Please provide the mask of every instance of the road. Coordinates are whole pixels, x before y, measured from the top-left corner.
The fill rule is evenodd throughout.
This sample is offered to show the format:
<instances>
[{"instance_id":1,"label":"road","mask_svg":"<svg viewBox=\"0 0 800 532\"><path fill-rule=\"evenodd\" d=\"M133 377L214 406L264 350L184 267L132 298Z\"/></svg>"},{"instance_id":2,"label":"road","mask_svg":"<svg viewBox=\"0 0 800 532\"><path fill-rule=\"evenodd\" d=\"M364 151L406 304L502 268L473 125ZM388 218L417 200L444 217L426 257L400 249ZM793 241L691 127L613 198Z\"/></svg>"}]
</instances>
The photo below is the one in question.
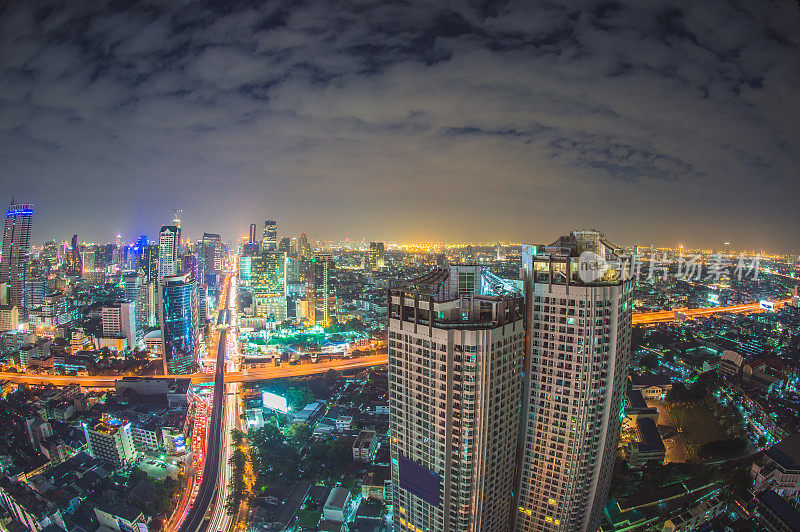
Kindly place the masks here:
<instances>
[{"instance_id":1,"label":"road","mask_svg":"<svg viewBox=\"0 0 800 532\"><path fill-rule=\"evenodd\" d=\"M216 338L217 344L217 354L215 366L212 408L208 428L208 433L203 462L202 476L195 499L178 529L181 532L207 532L209 523L206 518L209 508L215 509L211 505L217 495L221 469L221 462L223 431L223 419L227 413L224 408L226 396L225 391L225 371L227 355L229 346L228 327L231 314L229 310L231 285L231 274L227 273L224 281L217 325L219 332ZM231 340L236 341L235 334Z\"/></svg>"},{"instance_id":2,"label":"road","mask_svg":"<svg viewBox=\"0 0 800 532\"><path fill-rule=\"evenodd\" d=\"M331 369L340 371L344 370L359 369L387 364L388 357L384 354L364 357L319 362L315 364L309 363L294 365L285 364L280 366L243 371L225 373L225 382L238 383L288 377L306 376L325 372ZM85 387L113 388L115 381L120 380L124 376L70 376L26 374L6 372L0 372L0 381L7 380L15 383L40 385L45 384L64 385L75 383ZM191 378L194 384L208 383L214 381L215 374L194 373L183 375L164 375L148 376L148 378Z\"/></svg>"},{"instance_id":3,"label":"road","mask_svg":"<svg viewBox=\"0 0 800 532\"><path fill-rule=\"evenodd\" d=\"M324 361L315 364L311 363L288 365L225 373L225 381L231 383L239 383L290 377L306 376L325 372L331 369L339 371L365 368L387 364L388 356L384 355ZM0 381L5 380L17 383L39 385L44 384L65 385L76 383L86 387L113 388L115 381L124 378L124 376L72 376L25 374L6 372L0 372ZM676 312L681 312L688 319L722 313L740 313L757 312L760 308L760 303L749 303L730 306L698 309L679 309L675 310L633 314L633 324L653 324L677 321ZM191 378L194 384L210 383L215 379L213 374L194 373L183 375L156 375L152 378ZM776 308L790 302L791 298L774 301Z\"/></svg>"},{"instance_id":4,"label":"road","mask_svg":"<svg viewBox=\"0 0 800 532\"><path fill-rule=\"evenodd\" d=\"M234 427L237 414L238 392L239 384L226 384L224 407L224 417L222 425L222 455L219 462L219 479L210 520L206 530L213 532L220 531L227 532L233 523L225 508L225 503L229 492L228 487L232 472L232 468L228 462L233 450L231 443L231 431Z\"/></svg>"},{"instance_id":5,"label":"road","mask_svg":"<svg viewBox=\"0 0 800 532\"><path fill-rule=\"evenodd\" d=\"M676 313L680 312L688 319L722 313L742 313L757 312L761 310L760 303L756 302L722 307L717 307L698 309L679 308L674 310L643 313L634 313L632 321L634 325L641 324L651 324L678 321ZM787 303L791 302L791 298L774 301L775 309Z\"/></svg>"}]
</instances>

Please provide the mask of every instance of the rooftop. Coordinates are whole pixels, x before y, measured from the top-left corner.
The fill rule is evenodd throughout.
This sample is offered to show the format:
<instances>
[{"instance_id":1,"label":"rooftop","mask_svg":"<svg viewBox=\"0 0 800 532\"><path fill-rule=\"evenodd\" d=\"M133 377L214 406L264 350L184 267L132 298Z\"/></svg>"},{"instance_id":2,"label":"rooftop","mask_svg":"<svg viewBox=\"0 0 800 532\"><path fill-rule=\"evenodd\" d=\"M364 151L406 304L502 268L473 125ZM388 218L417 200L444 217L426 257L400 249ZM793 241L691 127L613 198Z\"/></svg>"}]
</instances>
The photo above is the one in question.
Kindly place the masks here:
<instances>
[{"instance_id":1,"label":"rooftop","mask_svg":"<svg viewBox=\"0 0 800 532\"><path fill-rule=\"evenodd\" d=\"M766 455L785 469L796 470L800 470L800 433L796 433L787 437L767 450Z\"/></svg>"}]
</instances>

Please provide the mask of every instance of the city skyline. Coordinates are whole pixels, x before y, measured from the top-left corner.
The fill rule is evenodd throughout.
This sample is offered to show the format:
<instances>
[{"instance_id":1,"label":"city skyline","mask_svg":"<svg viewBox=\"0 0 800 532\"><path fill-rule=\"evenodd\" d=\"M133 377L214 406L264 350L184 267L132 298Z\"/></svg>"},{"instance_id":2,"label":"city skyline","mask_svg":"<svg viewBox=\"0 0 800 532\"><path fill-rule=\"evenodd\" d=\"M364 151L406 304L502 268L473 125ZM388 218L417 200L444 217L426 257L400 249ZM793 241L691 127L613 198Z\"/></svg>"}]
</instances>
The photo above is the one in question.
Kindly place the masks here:
<instances>
[{"instance_id":1,"label":"city skyline","mask_svg":"<svg viewBox=\"0 0 800 532\"><path fill-rule=\"evenodd\" d=\"M220 10L202 1L181 7L111 6L66 4L40 9L27 3L8 3L2 12L0 131L3 182L8 194L39 206L34 241L43 240L46 227L67 227L89 240L101 238L111 219L114 233L151 234L150 220L166 222L172 209L183 208L186 226L230 236L246 234L249 223L277 218L287 234L309 231L322 240L363 233L368 239L525 240L532 234L557 236L564 227L601 226L620 241L707 246L735 238L741 248L799 249L793 200L798 162L797 110L791 99L799 74L796 4L784 2L737 4L721 0L692 5L579 3L570 8L518 2L435 9L426 4L342 6L333 14L318 2L251 10L233 5ZM435 223L441 234L428 234Z\"/></svg>"}]
</instances>

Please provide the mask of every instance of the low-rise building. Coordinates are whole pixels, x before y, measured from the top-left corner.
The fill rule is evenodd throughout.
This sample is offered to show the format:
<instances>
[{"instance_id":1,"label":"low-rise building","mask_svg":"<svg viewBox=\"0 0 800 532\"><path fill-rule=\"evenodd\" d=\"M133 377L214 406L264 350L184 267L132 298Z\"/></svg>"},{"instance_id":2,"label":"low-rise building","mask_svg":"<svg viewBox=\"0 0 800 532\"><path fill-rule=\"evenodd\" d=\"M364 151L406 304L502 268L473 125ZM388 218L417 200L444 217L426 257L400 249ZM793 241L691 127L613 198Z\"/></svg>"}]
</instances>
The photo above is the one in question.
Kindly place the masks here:
<instances>
[{"instance_id":1,"label":"low-rise building","mask_svg":"<svg viewBox=\"0 0 800 532\"><path fill-rule=\"evenodd\" d=\"M146 518L141 511L120 501L103 500L94 505L94 513L101 527L106 527L112 530L120 532L129 532L133 531L142 532L147 532L148 530Z\"/></svg>"},{"instance_id":2,"label":"low-rise building","mask_svg":"<svg viewBox=\"0 0 800 532\"><path fill-rule=\"evenodd\" d=\"M759 524L763 526L768 532L795 532L800 530L800 513L780 495L771 490L766 490L759 493L756 497L756 511L758 515Z\"/></svg>"},{"instance_id":3,"label":"low-rise building","mask_svg":"<svg viewBox=\"0 0 800 532\"><path fill-rule=\"evenodd\" d=\"M348 520L351 507L351 494L348 489L339 486L332 489L323 507L323 515L326 520L338 523L342 523Z\"/></svg>"},{"instance_id":4,"label":"low-rise building","mask_svg":"<svg viewBox=\"0 0 800 532\"><path fill-rule=\"evenodd\" d=\"M387 466L373 466L369 468L362 481L362 497L365 499L372 499L384 501L391 488L390 468Z\"/></svg>"},{"instance_id":5,"label":"low-rise building","mask_svg":"<svg viewBox=\"0 0 800 532\"><path fill-rule=\"evenodd\" d=\"M41 530L50 525L56 525L66 529L63 517L58 507L51 501L41 495L27 484L22 482L15 482L3 477L0 481L0 504L7 509L12 516L28 530L36 531Z\"/></svg>"},{"instance_id":6,"label":"low-rise building","mask_svg":"<svg viewBox=\"0 0 800 532\"><path fill-rule=\"evenodd\" d=\"M732 350L724 350L721 356L718 371L723 374L732 377L737 377L740 375L742 367L744 363L744 357L737 352Z\"/></svg>"},{"instance_id":7,"label":"low-rise building","mask_svg":"<svg viewBox=\"0 0 800 532\"><path fill-rule=\"evenodd\" d=\"M351 416L342 415L337 417L335 426L337 431L343 431L348 430L351 428L353 421L353 417Z\"/></svg>"},{"instance_id":8,"label":"low-rise building","mask_svg":"<svg viewBox=\"0 0 800 532\"><path fill-rule=\"evenodd\" d=\"M626 453L628 461L630 467L637 469L652 461L663 463L665 457L666 451L665 447L654 420L647 417L638 417L635 423L636 431L636 437L630 442Z\"/></svg>"},{"instance_id":9,"label":"low-rise building","mask_svg":"<svg viewBox=\"0 0 800 532\"><path fill-rule=\"evenodd\" d=\"M796 433L784 439L780 442L766 450L751 466L751 476L754 480L754 489L756 493L766 490L771 490L782 496L793 497L800 495L800 433Z\"/></svg>"},{"instance_id":10,"label":"low-rise building","mask_svg":"<svg viewBox=\"0 0 800 532\"><path fill-rule=\"evenodd\" d=\"M84 424L84 431L88 445L89 454L93 457L110 462L117 467L121 467L133 461L135 451L131 426L130 422L123 422L111 419L107 419L90 427Z\"/></svg>"},{"instance_id":11,"label":"low-rise building","mask_svg":"<svg viewBox=\"0 0 800 532\"><path fill-rule=\"evenodd\" d=\"M629 375L632 388L640 391L646 400L663 400L667 393L672 387L672 383L668 376L655 374L634 374Z\"/></svg>"},{"instance_id":12,"label":"low-rise building","mask_svg":"<svg viewBox=\"0 0 800 532\"><path fill-rule=\"evenodd\" d=\"M369 430L361 430L358 435L352 447L353 453L353 459L358 462L369 462L374 455L378 442L375 431Z\"/></svg>"}]
</instances>

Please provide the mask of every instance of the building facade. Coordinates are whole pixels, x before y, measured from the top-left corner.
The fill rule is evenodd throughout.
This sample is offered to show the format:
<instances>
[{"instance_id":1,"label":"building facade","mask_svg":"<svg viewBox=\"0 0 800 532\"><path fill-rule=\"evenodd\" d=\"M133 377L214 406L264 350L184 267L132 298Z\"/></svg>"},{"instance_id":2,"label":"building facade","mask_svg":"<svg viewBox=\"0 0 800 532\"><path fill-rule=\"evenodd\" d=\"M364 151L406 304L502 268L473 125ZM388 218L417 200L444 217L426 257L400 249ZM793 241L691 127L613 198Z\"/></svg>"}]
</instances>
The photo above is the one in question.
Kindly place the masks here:
<instances>
[{"instance_id":1,"label":"building facade","mask_svg":"<svg viewBox=\"0 0 800 532\"><path fill-rule=\"evenodd\" d=\"M2 255L0 259L0 283L8 283L8 298L7 303L23 309L28 306L25 287L28 280L30 247L30 237L34 204L16 204L12 202L6 213L2 245Z\"/></svg>"},{"instance_id":2,"label":"building facade","mask_svg":"<svg viewBox=\"0 0 800 532\"><path fill-rule=\"evenodd\" d=\"M277 220L266 220L264 223L261 248L262 251L277 251L278 240L277 231Z\"/></svg>"},{"instance_id":3,"label":"building facade","mask_svg":"<svg viewBox=\"0 0 800 532\"><path fill-rule=\"evenodd\" d=\"M196 285L187 274L178 275L165 277L161 289L161 307L160 318L162 349L165 374L183 374L190 373L195 367L198 355L198 317Z\"/></svg>"},{"instance_id":4,"label":"building facade","mask_svg":"<svg viewBox=\"0 0 800 532\"><path fill-rule=\"evenodd\" d=\"M632 283L613 271L595 279L593 271L580 269L593 258L607 256L610 249L598 232L582 231L563 237L540 253L532 246L523 250L523 273L526 295L526 320L528 324L518 479L514 530L521 532L548 531L597 531L606 501L619 440L630 352L632 315L631 295Z\"/></svg>"},{"instance_id":5,"label":"building facade","mask_svg":"<svg viewBox=\"0 0 800 532\"><path fill-rule=\"evenodd\" d=\"M170 226L162 226L159 235L158 262L158 277L159 283L165 277L178 275L181 265L179 259L180 233L180 227L172 225Z\"/></svg>"},{"instance_id":6,"label":"building facade","mask_svg":"<svg viewBox=\"0 0 800 532\"><path fill-rule=\"evenodd\" d=\"M131 423L108 419L100 422L90 427L84 424L84 432L88 446L89 453L92 457L108 461L118 467L122 467L128 464L133 460L135 453Z\"/></svg>"},{"instance_id":7,"label":"building facade","mask_svg":"<svg viewBox=\"0 0 800 532\"><path fill-rule=\"evenodd\" d=\"M395 506L394 530L399 531L507 531L511 512L522 379L524 299L505 283L479 266L451 266L407 282L399 289L390 290L388 303L390 447L391 453L392 501Z\"/></svg>"}]
</instances>

